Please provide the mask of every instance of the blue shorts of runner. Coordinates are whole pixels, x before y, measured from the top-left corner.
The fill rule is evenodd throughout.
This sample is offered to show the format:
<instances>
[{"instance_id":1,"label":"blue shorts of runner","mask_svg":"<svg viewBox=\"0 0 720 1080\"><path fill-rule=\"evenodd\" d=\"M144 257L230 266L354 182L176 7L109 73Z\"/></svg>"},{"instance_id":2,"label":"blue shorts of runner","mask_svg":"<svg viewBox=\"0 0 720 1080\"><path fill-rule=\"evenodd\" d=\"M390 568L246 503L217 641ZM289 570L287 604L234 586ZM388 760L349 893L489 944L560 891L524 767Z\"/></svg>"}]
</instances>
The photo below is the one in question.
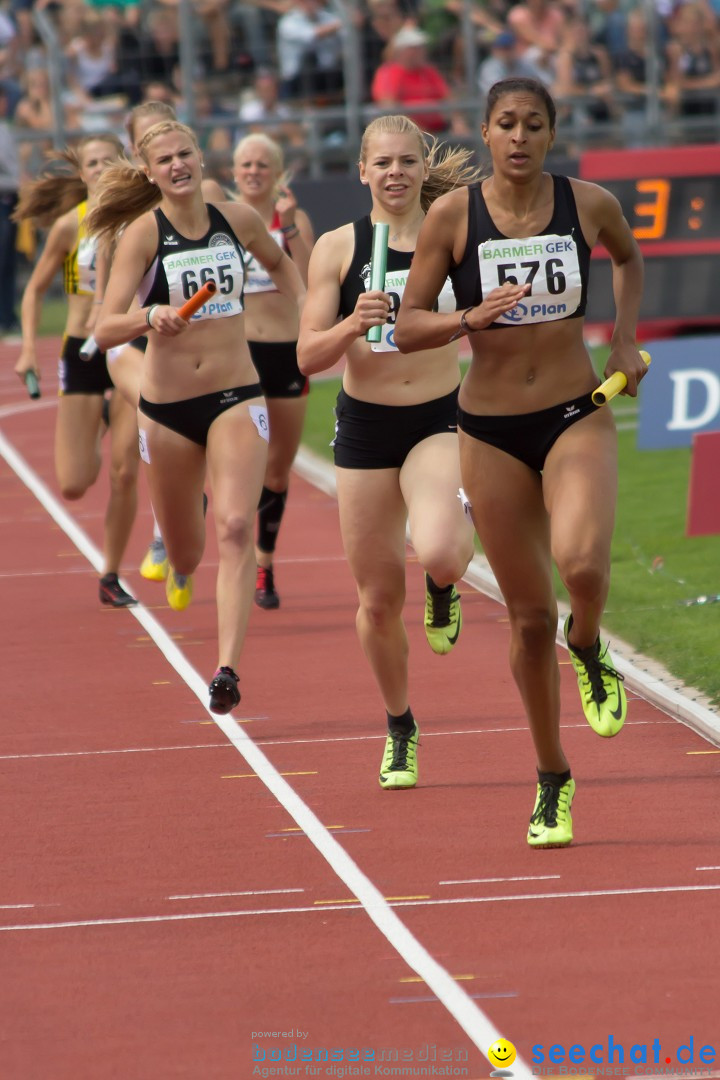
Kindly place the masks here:
<instances>
[{"instance_id":1,"label":"blue shorts of runner","mask_svg":"<svg viewBox=\"0 0 720 1080\"><path fill-rule=\"evenodd\" d=\"M539 473L543 470L547 456L559 436L572 425L597 410L589 393L571 401L532 413L513 415L475 415L458 408L458 427L463 433L508 453Z\"/></svg>"},{"instance_id":2,"label":"blue shorts of runner","mask_svg":"<svg viewBox=\"0 0 720 1080\"><path fill-rule=\"evenodd\" d=\"M309 391L309 379L298 368L296 351L297 341L282 342L248 341L250 353L266 398L294 398L306 395Z\"/></svg>"},{"instance_id":3,"label":"blue shorts of runner","mask_svg":"<svg viewBox=\"0 0 720 1080\"><path fill-rule=\"evenodd\" d=\"M114 387L107 368L105 352L96 352L90 360L81 359L79 351L85 339L79 337L67 336L63 339L62 351L58 363L59 393L63 396L78 394L97 395L101 396Z\"/></svg>"},{"instance_id":4,"label":"blue shorts of runner","mask_svg":"<svg viewBox=\"0 0 720 1080\"><path fill-rule=\"evenodd\" d=\"M227 410L244 401L264 396L259 382L223 391L216 391L212 393L178 401L165 403L152 403L140 396L138 408L140 412L161 425L194 442L203 447L207 445L208 432L215 419Z\"/></svg>"},{"instance_id":5,"label":"blue shorts of runner","mask_svg":"<svg viewBox=\"0 0 720 1080\"><path fill-rule=\"evenodd\" d=\"M411 450L424 439L440 433L455 433L457 429L457 401L459 388L455 388L449 395L414 405L392 406L375 404L352 398L342 388L337 397L335 437L333 444L335 465L342 468L355 469L374 469L401 468Z\"/></svg>"}]
</instances>

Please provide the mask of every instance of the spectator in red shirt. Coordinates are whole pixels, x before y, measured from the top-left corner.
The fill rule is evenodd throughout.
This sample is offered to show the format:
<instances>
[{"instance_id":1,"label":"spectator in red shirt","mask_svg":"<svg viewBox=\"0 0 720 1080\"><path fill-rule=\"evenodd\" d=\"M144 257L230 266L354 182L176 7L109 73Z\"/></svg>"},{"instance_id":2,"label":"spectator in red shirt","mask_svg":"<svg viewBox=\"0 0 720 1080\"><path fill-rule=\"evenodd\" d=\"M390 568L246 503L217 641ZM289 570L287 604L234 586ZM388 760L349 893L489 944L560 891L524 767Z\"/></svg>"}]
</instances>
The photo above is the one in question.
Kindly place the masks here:
<instances>
[{"instance_id":1,"label":"spectator in red shirt","mask_svg":"<svg viewBox=\"0 0 720 1080\"><path fill-rule=\"evenodd\" d=\"M371 87L371 99L380 105L403 111L413 106L450 101L452 96L449 86L437 68L428 61L426 49L428 41L427 35L417 27L406 26L392 38L390 59L377 69ZM451 124L450 114L436 111L420 112L411 111L410 116L420 128L434 134L447 131Z\"/></svg>"}]
</instances>

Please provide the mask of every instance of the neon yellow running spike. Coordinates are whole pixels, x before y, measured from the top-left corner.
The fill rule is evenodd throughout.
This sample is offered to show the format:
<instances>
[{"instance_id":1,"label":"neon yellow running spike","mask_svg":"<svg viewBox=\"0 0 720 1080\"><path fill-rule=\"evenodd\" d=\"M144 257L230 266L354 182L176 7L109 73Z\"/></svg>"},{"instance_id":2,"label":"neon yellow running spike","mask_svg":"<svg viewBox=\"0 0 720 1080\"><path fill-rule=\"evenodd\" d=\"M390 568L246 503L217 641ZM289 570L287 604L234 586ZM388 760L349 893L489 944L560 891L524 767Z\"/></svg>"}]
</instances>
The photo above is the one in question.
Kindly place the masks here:
<instances>
[{"instance_id":1,"label":"neon yellow running spike","mask_svg":"<svg viewBox=\"0 0 720 1080\"><path fill-rule=\"evenodd\" d=\"M627 701L623 683L624 677L613 668L607 644L598 639L595 646L584 649L575 649L569 645L568 639L572 623L572 615L565 620L564 633L571 660L577 676L583 710L588 723L597 734L604 737L613 737L619 733L627 717Z\"/></svg>"},{"instance_id":2,"label":"neon yellow running spike","mask_svg":"<svg viewBox=\"0 0 720 1080\"><path fill-rule=\"evenodd\" d=\"M188 606L192 598L193 588L193 584L192 577L176 574L173 569L169 567L166 583L166 594L169 606L176 611L182 611Z\"/></svg>"},{"instance_id":3,"label":"neon yellow running spike","mask_svg":"<svg viewBox=\"0 0 720 1080\"><path fill-rule=\"evenodd\" d=\"M416 724L413 731L408 735L390 733L387 738L379 778L380 786L386 789L402 789L414 787L417 783L418 777L417 750L420 732Z\"/></svg>"},{"instance_id":4,"label":"neon yellow running spike","mask_svg":"<svg viewBox=\"0 0 720 1080\"><path fill-rule=\"evenodd\" d=\"M446 592L435 592L431 590L429 575L425 574L426 600L424 622L426 637L431 648L436 654L443 655L449 653L456 643L462 626L462 613L459 593L454 585Z\"/></svg>"},{"instance_id":5,"label":"neon yellow running spike","mask_svg":"<svg viewBox=\"0 0 720 1080\"><path fill-rule=\"evenodd\" d=\"M527 837L528 844L533 847L540 848L564 847L570 844L573 838L571 808L575 791L575 782L571 777L561 787L547 780L537 784L537 792L534 810L530 820Z\"/></svg>"},{"instance_id":6,"label":"neon yellow running spike","mask_svg":"<svg viewBox=\"0 0 720 1080\"><path fill-rule=\"evenodd\" d=\"M161 538L152 539L140 567L140 574L144 579L159 582L165 581L168 574L169 564L164 544Z\"/></svg>"}]
</instances>

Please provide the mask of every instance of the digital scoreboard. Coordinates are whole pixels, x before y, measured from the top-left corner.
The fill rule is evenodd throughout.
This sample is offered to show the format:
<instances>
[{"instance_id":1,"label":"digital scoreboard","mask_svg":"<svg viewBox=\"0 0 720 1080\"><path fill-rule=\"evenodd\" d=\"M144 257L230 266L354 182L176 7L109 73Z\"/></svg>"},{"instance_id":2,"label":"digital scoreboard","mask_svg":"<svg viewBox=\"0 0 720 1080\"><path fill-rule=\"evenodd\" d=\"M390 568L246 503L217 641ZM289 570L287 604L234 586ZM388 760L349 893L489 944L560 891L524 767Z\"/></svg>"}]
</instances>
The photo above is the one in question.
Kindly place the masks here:
<instances>
[{"instance_id":1,"label":"digital scoreboard","mask_svg":"<svg viewBox=\"0 0 720 1080\"><path fill-rule=\"evenodd\" d=\"M720 145L615 151L590 151L581 156L579 178L598 183L617 196L645 259L645 285L640 321L659 329L720 324ZM599 245L593 252L590 293L586 317L588 323L613 323L615 316L610 259L607 252Z\"/></svg>"}]
</instances>

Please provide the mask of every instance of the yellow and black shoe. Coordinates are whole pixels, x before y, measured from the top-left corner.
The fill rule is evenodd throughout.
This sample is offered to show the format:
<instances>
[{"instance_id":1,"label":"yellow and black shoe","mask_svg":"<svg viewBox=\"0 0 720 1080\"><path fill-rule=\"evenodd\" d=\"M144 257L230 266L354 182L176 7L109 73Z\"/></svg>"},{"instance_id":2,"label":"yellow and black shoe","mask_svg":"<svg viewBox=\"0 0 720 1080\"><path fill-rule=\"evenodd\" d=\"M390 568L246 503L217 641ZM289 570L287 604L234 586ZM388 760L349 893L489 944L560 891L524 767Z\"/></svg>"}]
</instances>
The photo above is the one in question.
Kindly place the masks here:
<instances>
[{"instance_id":1,"label":"yellow and black shoe","mask_svg":"<svg viewBox=\"0 0 720 1080\"><path fill-rule=\"evenodd\" d=\"M380 786L386 789L404 789L416 786L418 777L417 749L419 738L419 730L416 723L410 733L389 732L386 741L379 777Z\"/></svg>"},{"instance_id":2,"label":"yellow and black shoe","mask_svg":"<svg viewBox=\"0 0 720 1080\"><path fill-rule=\"evenodd\" d=\"M156 538L151 541L140 567L141 576L147 580L161 582L166 580L168 573L169 565L166 551L162 538Z\"/></svg>"},{"instance_id":3,"label":"yellow and black shoe","mask_svg":"<svg viewBox=\"0 0 720 1080\"><path fill-rule=\"evenodd\" d=\"M527 841L530 846L538 848L551 848L568 846L573 838L571 808L575 792L575 782L570 776L562 783L562 778L540 773L539 778L535 805L528 828Z\"/></svg>"},{"instance_id":4,"label":"yellow and black shoe","mask_svg":"<svg viewBox=\"0 0 720 1080\"><path fill-rule=\"evenodd\" d=\"M462 613L459 594L454 584L442 590L436 586L428 574L425 574L426 600L424 622L426 637L434 653L441 655L447 654L456 644L462 625Z\"/></svg>"},{"instance_id":5,"label":"yellow and black shoe","mask_svg":"<svg viewBox=\"0 0 720 1080\"><path fill-rule=\"evenodd\" d=\"M568 639L572 624L572 614L565 620L564 633L571 660L577 676L583 711L588 722L595 732L603 737L613 737L619 733L627 717L627 701L623 683L624 677L616 671L612 665L607 643L602 642L599 637L593 646L581 650L571 646Z\"/></svg>"},{"instance_id":6,"label":"yellow and black shoe","mask_svg":"<svg viewBox=\"0 0 720 1080\"><path fill-rule=\"evenodd\" d=\"M170 607L176 611L182 611L190 604L193 592L193 584L192 577L178 574L169 566L166 582L166 596Z\"/></svg>"}]
</instances>

